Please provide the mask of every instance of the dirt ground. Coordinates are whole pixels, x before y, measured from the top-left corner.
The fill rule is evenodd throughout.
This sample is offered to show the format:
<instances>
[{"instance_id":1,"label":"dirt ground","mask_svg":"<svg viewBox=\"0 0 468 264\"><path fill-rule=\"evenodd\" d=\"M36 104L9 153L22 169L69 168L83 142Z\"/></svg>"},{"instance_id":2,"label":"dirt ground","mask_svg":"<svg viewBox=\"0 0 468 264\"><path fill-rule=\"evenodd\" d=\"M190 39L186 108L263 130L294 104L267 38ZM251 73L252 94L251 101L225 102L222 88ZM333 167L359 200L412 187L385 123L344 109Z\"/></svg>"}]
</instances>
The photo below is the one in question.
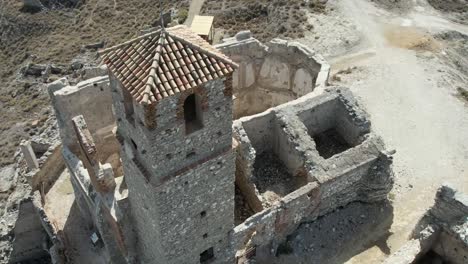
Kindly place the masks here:
<instances>
[{"instance_id":1,"label":"dirt ground","mask_svg":"<svg viewBox=\"0 0 468 264\"><path fill-rule=\"evenodd\" d=\"M290 174L287 168L276 154L270 151L264 151L256 156L253 174L253 181L260 194L263 198L262 202L265 207L269 207L283 197L305 185L307 182L305 178L298 176L294 176Z\"/></svg>"},{"instance_id":2,"label":"dirt ground","mask_svg":"<svg viewBox=\"0 0 468 264\"><path fill-rule=\"evenodd\" d=\"M434 8L426 0L406 1L405 9L386 6L391 1L347 0L328 1L333 10L330 20L335 28L328 30L326 24L327 18L314 15L309 18L324 21L324 26L314 28L320 39L308 42L312 38L306 34L303 43L325 54L332 67L331 83L349 86L371 115L373 130L383 138L389 149L397 149L394 157L395 185L390 195L393 208L389 229L372 229L350 238L337 238L337 244L344 245L351 242L357 243L356 247L332 247L336 255L325 256L310 249L307 243L302 245L298 242L312 240L310 232L301 227L299 234L303 239L292 238L291 242L297 248L288 256L279 258L289 260L282 263L306 263L310 260L318 260L313 263L379 263L388 255L399 249L406 241L418 220L433 203L436 189L443 183L448 183L463 191L468 192L468 105L460 94L460 89L465 89L468 77L466 71L468 26L454 22L451 15ZM354 35L355 43L335 42L338 48L331 50L321 43L322 39L333 39L329 34L343 31L345 27L350 28L347 35ZM343 26L336 22L336 16L345 21ZM328 219L338 218L340 213L333 213ZM365 246L360 245L360 239L367 241ZM334 226L321 226L330 230Z\"/></svg>"},{"instance_id":3,"label":"dirt ground","mask_svg":"<svg viewBox=\"0 0 468 264\"><path fill-rule=\"evenodd\" d=\"M72 9L73 5L67 4L67 8L57 8L57 4L43 10L26 10L20 0L2 0L0 4L0 66L0 109L3 113L0 117L0 167L14 162L14 154L21 140L41 134L45 128L45 121L52 116L45 84L66 75L77 75L72 63L97 64L96 53L85 54L85 45L103 42L108 47L137 36L140 30L152 27L159 17L159 5L151 0L116 0L112 1L96 0L87 0L82 4ZM313 25L307 22L308 12L324 13L326 0L315 0L306 2L297 0L286 2L277 0L273 1L260 1L208 0L206 1L195 1L198 5L196 9L202 9L202 14L216 14L216 27L221 28L223 36L232 36L240 30L250 28L260 40L268 40L274 37L288 37L295 38L304 36L304 32L312 29ZM52 64L60 68L61 72L45 78L33 77L23 77L21 69L31 63ZM188 12L191 0L163 0L163 11L175 10L175 20L182 22L187 15L192 18L194 14Z\"/></svg>"},{"instance_id":4,"label":"dirt ground","mask_svg":"<svg viewBox=\"0 0 468 264\"><path fill-rule=\"evenodd\" d=\"M383 251L389 253L390 250L386 244L386 240L390 234L387 229L392 225L393 211L392 204L386 203L365 204L361 203L352 203L343 208L340 208L332 214L322 217L311 223L302 224L288 239L281 247L284 251L280 251L278 257L270 262L275 264L290 263L304 264L319 263L331 263L336 264L345 262L351 257L364 251L370 247L375 245ZM378 262L365 262L368 263L380 263Z\"/></svg>"},{"instance_id":5,"label":"dirt ground","mask_svg":"<svg viewBox=\"0 0 468 264\"><path fill-rule=\"evenodd\" d=\"M140 30L151 26L159 17L159 6L151 0L117 0L113 1L95 0L87 0L84 5L73 9L51 9L33 13L24 11L22 1L14 0L1 0L0 5L0 69L0 144L0 167L14 162L13 156L21 139L26 139L39 134L45 129L44 124L50 114L49 100L44 83L48 83L66 74L74 74L70 64L84 54L82 46L103 41L106 46L111 46L138 35ZM33 77L23 78L19 70L29 63L55 64L63 68L64 72L45 80ZM185 0L174 1L170 0L163 0L164 10L174 9L179 10L188 9L189 1Z\"/></svg>"},{"instance_id":6,"label":"dirt ground","mask_svg":"<svg viewBox=\"0 0 468 264\"><path fill-rule=\"evenodd\" d=\"M300 38L304 36L304 32L312 29L313 25L307 22L307 15L309 12L316 13L322 13L326 12L326 4L327 0L313 0L309 1L295 0L286 1L276 0L266 0L256 1L246 0L242 1L234 0L206 0L202 8L201 13L202 14L215 16L215 27L225 29L225 36L233 36L239 31L248 29L254 34L256 38L262 41L267 41L273 38L278 37Z\"/></svg>"}]
</instances>

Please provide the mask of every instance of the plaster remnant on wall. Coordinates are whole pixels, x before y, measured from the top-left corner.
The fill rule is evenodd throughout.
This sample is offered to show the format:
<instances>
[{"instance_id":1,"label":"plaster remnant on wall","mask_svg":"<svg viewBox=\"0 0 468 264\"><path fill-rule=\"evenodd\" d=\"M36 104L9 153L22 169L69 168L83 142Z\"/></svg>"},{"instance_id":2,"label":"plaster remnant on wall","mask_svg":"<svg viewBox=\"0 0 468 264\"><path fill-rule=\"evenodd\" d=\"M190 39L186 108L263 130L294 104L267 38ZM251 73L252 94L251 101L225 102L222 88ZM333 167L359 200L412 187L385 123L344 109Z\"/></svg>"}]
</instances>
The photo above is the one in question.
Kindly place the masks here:
<instances>
[{"instance_id":1,"label":"plaster remnant on wall","mask_svg":"<svg viewBox=\"0 0 468 264\"><path fill-rule=\"evenodd\" d=\"M241 32L242 37L224 39L222 43L215 46L240 65L233 75L234 103L234 117L237 118L262 112L269 108L291 101L311 92L321 93L327 84L330 67L323 57L298 42L274 39L267 43L263 44L251 36L249 32Z\"/></svg>"}]
</instances>

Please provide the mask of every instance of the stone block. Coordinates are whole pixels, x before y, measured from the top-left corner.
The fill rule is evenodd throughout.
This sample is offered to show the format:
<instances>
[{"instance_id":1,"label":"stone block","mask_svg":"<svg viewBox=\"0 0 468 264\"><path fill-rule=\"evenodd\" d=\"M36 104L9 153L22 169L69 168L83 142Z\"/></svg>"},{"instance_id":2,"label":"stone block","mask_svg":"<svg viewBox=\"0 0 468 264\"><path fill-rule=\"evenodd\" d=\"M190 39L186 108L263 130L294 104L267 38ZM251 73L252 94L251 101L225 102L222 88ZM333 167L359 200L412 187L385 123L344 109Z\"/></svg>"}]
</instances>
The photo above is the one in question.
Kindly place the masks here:
<instances>
[{"instance_id":1,"label":"stone block","mask_svg":"<svg viewBox=\"0 0 468 264\"><path fill-rule=\"evenodd\" d=\"M32 148L31 143L28 141L22 141L20 145L20 148L22 152L24 158L25 158L27 165L30 170L34 170L39 168L38 160L37 159L33 149Z\"/></svg>"},{"instance_id":2,"label":"stone block","mask_svg":"<svg viewBox=\"0 0 468 264\"><path fill-rule=\"evenodd\" d=\"M250 30L244 30L246 31L241 31L236 34L235 37L236 40L239 41L245 40L251 38L251 34Z\"/></svg>"},{"instance_id":3,"label":"stone block","mask_svg":"<svg viewBox=\"0 0 468 264\"><path fill-rule=\"evenodd\" d=\"M0 193L4 193L9 191L14 187L15 183L14 181L16 172L14 166L10 165L11 166L7 166L0 169Z\"/></svg>"}]
</instances>

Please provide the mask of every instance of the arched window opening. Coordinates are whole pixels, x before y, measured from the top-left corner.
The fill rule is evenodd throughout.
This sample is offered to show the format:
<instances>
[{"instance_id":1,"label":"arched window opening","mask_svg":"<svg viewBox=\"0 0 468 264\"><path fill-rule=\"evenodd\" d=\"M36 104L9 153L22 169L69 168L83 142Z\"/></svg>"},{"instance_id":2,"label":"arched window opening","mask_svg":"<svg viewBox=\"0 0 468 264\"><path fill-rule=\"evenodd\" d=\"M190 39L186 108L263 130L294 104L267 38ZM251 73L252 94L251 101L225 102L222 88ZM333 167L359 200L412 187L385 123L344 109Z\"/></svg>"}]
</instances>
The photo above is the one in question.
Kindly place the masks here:
<instances>
[{"instance_id":1,"label":"arched window opening","mask_svg":"<svg viewBox=\"0 0 468 264\"><path fill-rule=\"evenodd\" d=\"M199 104L197 96L195 94L191 94L185 99L184 104L184 117L186 130L186 134L189 134L193 132L202 128L201 110Z\"/></svg>"}]
</instances>

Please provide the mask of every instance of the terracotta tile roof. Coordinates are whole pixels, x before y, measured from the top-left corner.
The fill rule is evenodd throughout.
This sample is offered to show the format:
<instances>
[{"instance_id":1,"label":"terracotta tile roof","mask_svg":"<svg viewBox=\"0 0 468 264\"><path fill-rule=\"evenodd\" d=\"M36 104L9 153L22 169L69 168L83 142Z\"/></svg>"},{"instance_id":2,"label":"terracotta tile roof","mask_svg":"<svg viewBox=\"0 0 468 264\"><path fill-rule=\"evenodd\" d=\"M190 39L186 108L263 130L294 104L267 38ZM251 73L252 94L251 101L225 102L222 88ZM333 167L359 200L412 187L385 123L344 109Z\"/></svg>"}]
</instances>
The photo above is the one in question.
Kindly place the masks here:
<instances>
[{"instance_id":1,"label":"terracotta tile roof","mask_svg":"<svg viewBox=\"0 0 468 264\"><path fill-rule=\"evenodd\" d=\"M124 43L99 52L104 62L131 94L137 102L144 104L150 104L175 94L201 85L211 80L222 77L233 72L237 65L210 44L184 26L177 26L147 34Z\"/></svg>"}]
</instances>

